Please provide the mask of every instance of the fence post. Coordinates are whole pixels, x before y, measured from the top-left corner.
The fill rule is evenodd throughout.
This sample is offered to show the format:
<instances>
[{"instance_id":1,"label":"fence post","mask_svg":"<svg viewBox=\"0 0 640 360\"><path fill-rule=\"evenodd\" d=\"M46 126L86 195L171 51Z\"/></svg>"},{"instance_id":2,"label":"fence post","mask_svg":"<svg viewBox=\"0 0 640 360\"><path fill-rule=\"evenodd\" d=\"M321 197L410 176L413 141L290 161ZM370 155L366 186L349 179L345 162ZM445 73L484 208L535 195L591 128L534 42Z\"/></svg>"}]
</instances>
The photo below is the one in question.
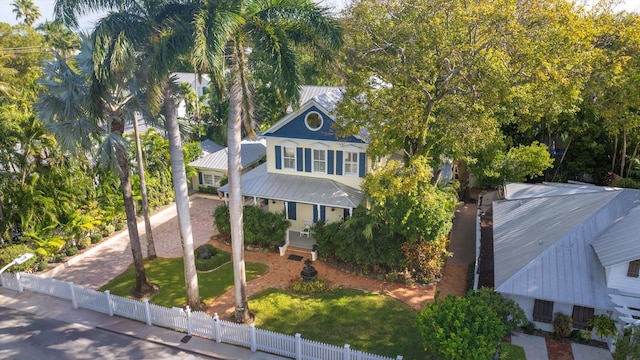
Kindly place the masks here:
<instances>
[{"instance_id":1,"label":"fence post","mask_svg":"<svg viewBox=\"0 0 640 360\"><path fill-rule=\"evenodd\" d=\"M344 347L343 356L343 360L350 360L351 356L350 344L345 344Z\"/></svg>"},{"instance_id":2,"label":"fence post","mask_svg":"<svg viewBox=\"0 0 640 360\"><path fill-rule=\"evenodd\" d=\"M403 360L403 356L399 355L398 355L396 359L397 360Z\"/></svg>"},{"instance_id":3,"label":"fence post","mask_svg":"<svg viewBox=\"0 0 640 360\"><path fill-rule=\"evenodd\" d=\"M296 333L295 336L295 359L297 360L301 360L302 358L302 337L300 333Z\"/></svg>"},{"instance_id":4,"label":"fence post","mask_svg":"<svg viewBox=\"0 0 640 360\"><path fill-rule=\"evenodd\" d=\"M143 299L143 302L145 306L145 310L146 320L147 325L152 325L152 322L150 308L148 299Z\"/></svg>"},{"instance_id":5,"label":"fence post","mask_svg":"<svg viewBox=\"0 0 640 360\"><path fill-rule=\"evenodd\" d=\"M68 282L71 298L73 308L76 309L78 309L77 299L76 299L74 287L74 283L72 282Z\"/></svg>"},{"instance_id":6,"label":"fence post","mask_svg":"<svg viewBox=\"0 0 640 360\"><path fill-rule=\"evenodd\" d=\"M190 336L192 333L192 327L191 314L191 310L189 306L187 304L186 308L185 313L186 311L187 325L187 332Z\"/></svg>"},{"instance_id":7,"label":"fence post","mask_svg":"<svg viewBox=\"0 0 640 360\"><path fill-rule=\"evenodd\" d=\"M214 336L217 343L220 343L221 341L221 331L219 317L217 313L214 313Z\"/></svg>"},{"instance_id":8,"label":"fence post","mask_svg":"<svg viewBox=\"0 0 640 360\"><path fill-rule=\"evenodd\" d=\"M109 316L113 316L114 313L112 304L110 290L105 290L104 292L106 296L107 303L108 309L108 314Z\"/></svg>"},{"instance_id":9,"label":"fence post","mask_svg":"<svg viewBox=\"0 0 640 360\"><path fill-rule=\"evenodd\" d=\"M18 286L18 290L19 292L23 292L24 291L21 279L20 273L18 272L16 272L16 278Z\"/></svg>"},{"instance_id":10,"label":"fence post","mask_svg":"<svg viewBox=\"0 0 640 360\"><path fill-rule=\"evenodd\" d=\"M257 344L256 333L255 324L253 323L252 322L249 326L250 330L251 348L250 348L252 352L256 352L257 348Z\"/></svg>"}]
</instances>

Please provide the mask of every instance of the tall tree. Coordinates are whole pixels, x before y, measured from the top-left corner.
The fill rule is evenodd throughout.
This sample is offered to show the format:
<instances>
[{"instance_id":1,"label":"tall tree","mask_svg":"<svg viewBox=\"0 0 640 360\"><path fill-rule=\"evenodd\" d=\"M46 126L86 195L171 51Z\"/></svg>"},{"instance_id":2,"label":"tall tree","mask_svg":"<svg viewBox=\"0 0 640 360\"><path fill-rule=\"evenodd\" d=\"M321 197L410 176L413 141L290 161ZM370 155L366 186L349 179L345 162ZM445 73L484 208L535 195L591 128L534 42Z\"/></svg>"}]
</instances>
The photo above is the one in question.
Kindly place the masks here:
<instances>
[{"instance_id":1,"label":"tall tree","mask_svg":"<svg viewBox=\"0 0 640 360\"><path fill-rule=\"evenodd\" d=\"M142 57L140 72L146 74L150 104L162 104L168 138L170 143L171 165L177 212L183 250L185 279L188 306L195 309L201 308L193 245L193 237L189 209L188 190L181 141L176 112L176 101L170 75L180 56L185 56L193 45L193 30L191 26L194 14L200 4L194 1L148 0L136 0L124 2L117 0L57 0L54 11L57 19L63 20L68 26L77 26L77 17L95 11L113 11L99 21L94 32L97 46L94 55L97 71L107 76L114 73L109 71L110 67L120 62L123 49L135 51Z\"/></svg>"},{"instance_id":2,"label":"tall tree","mask_svg":"<svg viewBox=\"0 0 640 360\"><path fill-rule=\"evenodd\" d=\"M224 81L221 64L224 54L230 72L228 130L229 203L235 286L235 321L246 322L251 318L248 306L244 262L244 247L242 211L243 206L241 184L241 149L242 125L249 135L253 135L254 110L252 96L252 85L249 80L248 49L263 54L260 58L272 68L273 84L286 98L297 99L302 79L300 74L298 58L294 49L295 45L305 46L309 49L335 49L342 45L342 33L337 21L331 18L327 10L308 0L246 0L240 1L224 0L220 1L209 1L196 18L196 44L194 60L197 69L214 71L218 81Z\"/></svg>"},{"instance_id":3,"label":"tall tree","mask_svg":"<svg viewBox=\"0 0 640 360\"><path fill-rule=\"evenodd\" d=\"M41 15L39 8L34 4L32 0L14 0L12 4L12 11L16 16L16 20L23 19L24 23L29 26L32 26L33 24Z\"/></svg>"},{"instance_id":4,"label":"tall tree","mask_svg":"<svg viewBox=\"0 0 640 360\"><path fill-rule=\"evenodd\" d=\"M126 121L134 112L136 89L136 80L131 71L133 58L128 57L128 62L119 64L118 82L109 82L101 80L96 72L92 58L94 45L90 39L84 39L82 49L74 58L74 63L71 67L65 59L56 54L56 60L46 64L44 77L39 82L48 90L40 96L37 105L38 114L51 129L63 147L74 153L79 149L86 151L92 151L97 141L98 145L97 161L101 165L119 174L136 277L136 283L131 293L136 297L147 297L157 291L157 287L149 282L144 268L142 252L138 231L130 178L129 163L126 153L127 146L123 135Z\"/></svg>"},{"instance_id":5,"label":"tall tree","mask_svg":"<svg viewBox=\"0 0 640 360\"><path fill-rule=\"evenodd\" d=\"M539 1L502 0L489 2L477 0L392 1L357 0L347 10L346 30L347 37L345 72L347 80L345 99L338 107L338 122L342 131L355 134L363 128L369 129L371 141L368 150L374 155L384 156L399 151L410 157L426 154L436 167L442 155L458 159L470 159L493 139L501 140L499 124L514 122L523 127L536 122L549 113L574 112L583 81L580 75L586 68L585 58L590 46L588 36L581 28L583 21L565 0Z\"/></svg>"}]
</instances>

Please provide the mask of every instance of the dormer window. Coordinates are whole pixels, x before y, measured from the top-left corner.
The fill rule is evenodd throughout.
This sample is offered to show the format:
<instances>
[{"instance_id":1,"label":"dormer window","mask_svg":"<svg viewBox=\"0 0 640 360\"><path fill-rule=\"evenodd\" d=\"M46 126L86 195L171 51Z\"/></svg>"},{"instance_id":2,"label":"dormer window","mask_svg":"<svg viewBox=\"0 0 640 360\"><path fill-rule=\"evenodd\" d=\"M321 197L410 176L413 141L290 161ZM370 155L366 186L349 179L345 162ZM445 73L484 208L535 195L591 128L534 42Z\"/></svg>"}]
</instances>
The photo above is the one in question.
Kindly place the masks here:
<instances>
[{"instance_id":1,"label":"dormer window","mask_svg":"<svg viewBox=\"0 0 640 360\"><path fill-rule=\"evenodd\" d=\"M627 276L630 277L638 278L640 274L640 259L629 262Z\"/></svg>"},{"instance_id":2,"label":"dormer window","mask_svg":"<svg viewBox=\"0 0 640 360\"><path fill-rule=\"evenodd\" d=\"M306 115L305 120L305 124L308 129L312 131L316 131L318 130L322 127L323 123L323 119L321 115L317 112L310 112Z\"/></svg>"}]
</instances>

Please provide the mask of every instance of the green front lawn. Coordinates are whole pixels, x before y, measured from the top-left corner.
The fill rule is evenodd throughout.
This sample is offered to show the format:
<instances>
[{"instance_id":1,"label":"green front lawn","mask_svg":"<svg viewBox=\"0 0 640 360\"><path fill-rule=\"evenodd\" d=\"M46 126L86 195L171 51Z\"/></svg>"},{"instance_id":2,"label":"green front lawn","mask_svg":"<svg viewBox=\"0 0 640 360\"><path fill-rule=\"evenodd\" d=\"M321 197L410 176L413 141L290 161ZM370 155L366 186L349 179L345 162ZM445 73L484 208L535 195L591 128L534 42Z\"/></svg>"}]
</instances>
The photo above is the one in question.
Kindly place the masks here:
<instances>
[{"instance_id":1,"label":"green front lawn","mask_svg":"<svg viewBox=\"0 0 640 360\"><path fill-rule=\"evenodd\" d=\"M414 327L416 312L406 305L389 297L355 289L341 288L314 296L302 296L275 289L268 289L251 297L249 303L250 309L256 316L256 327L264 329L292 335L296 333L302 334L305 338L340 346L349 343L353 349L391 357L402 355L406 360L425 358L419 331Z\"/></svg>"},{"instance_id":2,"label":"green front lawn","mask_svg":"<svg viewBox=\"0 0 640 360\"><path fill-rule=\"evenodd\" d=\"M151 282L159 285L160 291L149 300L155 304L170 307L183 307L186 303L186 295L183 258L159 258L145 264L147 276ZM207 303L215 299L233 286L233 267L231 261L214 271L205 273L198 273L199 286L201 301ZM100 290L110 290L112 294L129 298L129 292L136 283L133 263L127 270L104 286ZM256 263L246 263L246 275L248 281L266 272L268 268L266 264Z\"/></svg>"}]
</instances>

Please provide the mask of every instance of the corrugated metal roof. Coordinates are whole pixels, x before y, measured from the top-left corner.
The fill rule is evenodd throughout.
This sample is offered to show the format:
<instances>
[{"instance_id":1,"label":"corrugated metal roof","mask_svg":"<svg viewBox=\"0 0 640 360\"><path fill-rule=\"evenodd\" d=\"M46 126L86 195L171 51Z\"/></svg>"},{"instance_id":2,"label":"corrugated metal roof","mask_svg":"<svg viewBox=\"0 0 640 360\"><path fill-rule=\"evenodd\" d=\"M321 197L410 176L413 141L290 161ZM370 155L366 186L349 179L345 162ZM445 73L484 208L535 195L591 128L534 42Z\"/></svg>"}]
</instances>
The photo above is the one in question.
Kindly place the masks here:
<instances>
[{"instance_id":1,"label":"corrugated metal roof","mask_svg":"<svg viewBox=\"0 0 640 360\"><path fill-rule=\"evenodd\" d=\"M214 153L225 148L225 147L212 141L208 139L201 142L201 147L203 151L203 156Z\"/></svg>"},{"instance_id":2,"label":"corrugated metal roof","mask_svg":"<svg viewBox=\"0 0 640 360\"><path fill-rule=\"evenodd\" d=\"M606 267L635 260L640 259L640 240L638 236L640 220L640 206L638 206L639 198L636 194L627 194L627 201L635 201L633 209L627 214L622 216L615 220L614 224L609 228L605 232L591 243L602 265ZM629 190L624 193L636 193L638 192Z\"/></svg>"},{"instance_id":3,"label":"corrugated metal roof","mask_svg":"<svg viewBox=\"0 0 640 360\"><path fill-rule=\"evenodd\" d=\"M630 208L628 200L622 190L541 197L527 199L496 201L494 205L494 259L495 287L497 291L529 297L599 308L609 308L611 304L607 294L605 272L590 244L596 238L608 228L612 222Z\"/></svg>"},{"instance_id":4,"label":"corrugated metal roof","mask_svg":"<svg viewBox=\"0 0 640 360\"><path fill-rule=\"evenodd\" d=\"M327 86L323 86L303 85L300 90L300 104L303 105L308 101L312 99L317 98L327 93L332 93L336 92L336 91L340 93L340 100L342 96L341 88L337 87Z\"/></svg>"},{"instance_id":5,"label":"corrugated metal roof","mask_svg":"<svg viewBox=\"0 0 640 360\"><path fill-rule=\"evenodd\" d=\"M253 196L263 198L280 200L345 208L355 208L364 200L364 194L361 190L333 181L333 180L300 175L291 175L268 173L266 163L259 166L242 176L242 195L247 196ZM228 184L218 189L223 192L228 192Z\"/></svg>"},{"instance_id":6,"label":"corrugated metal roof","mask_svg":"<svg viewBox=\"0 0 640 360\"><path fill-rule=\"evenodd\" d=\"M254 140L250 140L244 139L241 144L241 151L242 167L245 168L260 160L266 153L266 142L264 139ZM190 162L189 165L199 169L219 170L226 172L228 168L228 152L227 148L223 148L223 149Z\"/></svg>"},{"instance_id":7,"label":"corrugated metal roof","mask_svg":"<svg viewBox=\"0 0 640 360\"><path fill-rule=\"evenodd\" d=\"M614 190L616 188L608 187L604 187L586 184L547 183L538 184L516 183L507 183L505 186L505 199L523 199L543 197L567 195L584 193L599 192Z\"/></svg>"}]
</instances>

